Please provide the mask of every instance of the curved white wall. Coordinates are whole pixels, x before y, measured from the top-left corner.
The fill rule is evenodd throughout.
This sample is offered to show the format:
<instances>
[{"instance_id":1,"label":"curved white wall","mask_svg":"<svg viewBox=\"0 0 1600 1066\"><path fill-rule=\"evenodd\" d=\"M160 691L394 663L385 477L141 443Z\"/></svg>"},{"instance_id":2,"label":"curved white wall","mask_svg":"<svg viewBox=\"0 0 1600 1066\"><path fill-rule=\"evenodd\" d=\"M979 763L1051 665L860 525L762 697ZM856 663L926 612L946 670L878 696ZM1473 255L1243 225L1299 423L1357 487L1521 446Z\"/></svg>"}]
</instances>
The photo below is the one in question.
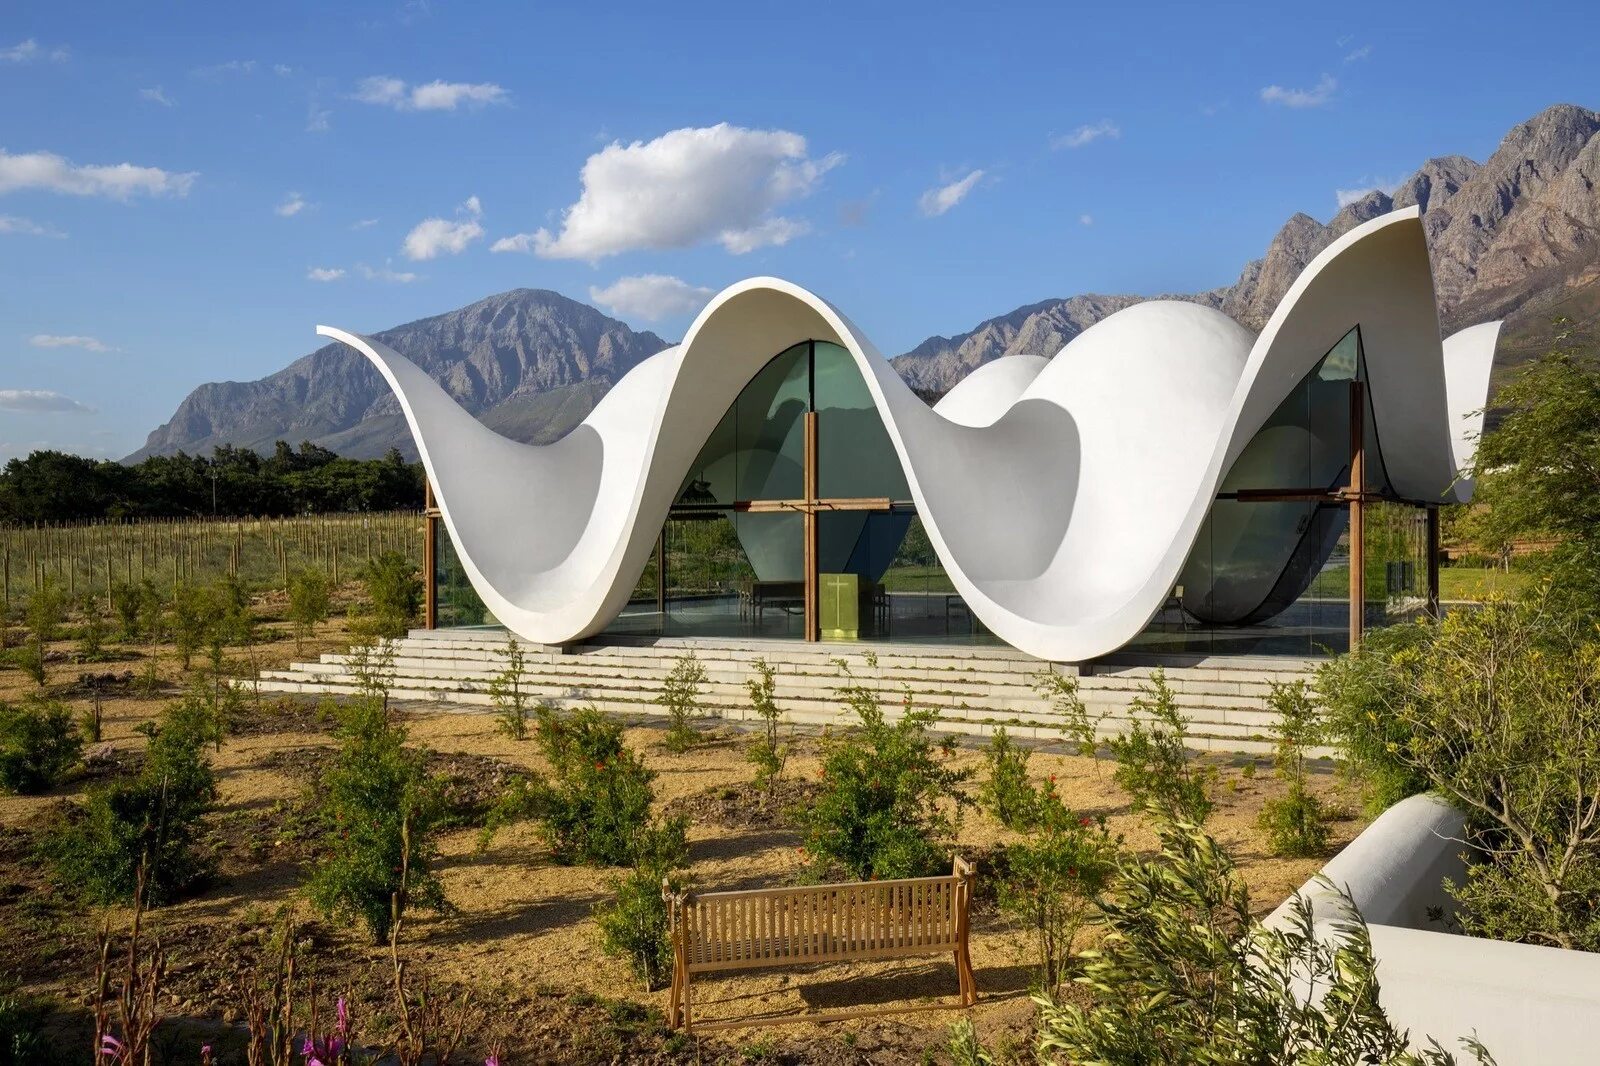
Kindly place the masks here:
<instances>
[{"instance_id":1,"label":"curved white wall","mask_svg":"<svg viewBox=\"0 0 1600 1066\"><path fill-rule=\"evenodd\" d=\"M376 341L322 326L318 332L350 344L375 363L399 397L465 570L488 607L513 631L534 642L563 644L599 631L625 605L688 467L738 392L772 356L807 338L838 343L855 359L891 439L928 535L957 590L995 635L1040 658L1078 662L1114 650L1132 638L1159 608L1177 577L1224 474L1284 396L1354 324L1361 323L1384 462L1396 488L1411 499L1443 499L1453 488L1459 443L1449 412L1483 405L1473 379L1448 394L1423 231L1415 208L1379 218L1341 237L1305 270L1258 339L1217 310L1169 300L1137 304L1085 330L1051 360L1007 359L980 369L933 409L916 396L863 334L830 303L786 281L758 277L729 287L702 310L681 344L639 364L566 438L546 446L518 445L481 426L418 367ZM1476 369L1486 345L1474 336L1460 364Z\"/></svg>"},{"instance_id":2,"label":"curved white wall","mask_svg":"<svg viewBox=\"0 0 1600 1066\"><path fill-rule=\"evenodd\" d=\"M1346 892L1369 926L1380 986L1380 1002L1395 1026L1409 1031L1414 1046L1425 1046L1430 1035L1449 1050L1459 1051L1456 1038L1476 1033L1501 1066L1588 1066L1600 1058L1600 954L1488 940L1449 933L1431 916L1437 911L1453 913L1453 902L1442 886L1446 877L1458 883L1465 879L1465 817L1442 798L1419 794L1387 810L1321 870L1321 875ZM1351 905L1313 878L1298 891L1311 901L1318 939L1338 940ZM1287 901L1265 919L1268 926L1282 926L1291 908Z\"/></svg>"}]
</instances>

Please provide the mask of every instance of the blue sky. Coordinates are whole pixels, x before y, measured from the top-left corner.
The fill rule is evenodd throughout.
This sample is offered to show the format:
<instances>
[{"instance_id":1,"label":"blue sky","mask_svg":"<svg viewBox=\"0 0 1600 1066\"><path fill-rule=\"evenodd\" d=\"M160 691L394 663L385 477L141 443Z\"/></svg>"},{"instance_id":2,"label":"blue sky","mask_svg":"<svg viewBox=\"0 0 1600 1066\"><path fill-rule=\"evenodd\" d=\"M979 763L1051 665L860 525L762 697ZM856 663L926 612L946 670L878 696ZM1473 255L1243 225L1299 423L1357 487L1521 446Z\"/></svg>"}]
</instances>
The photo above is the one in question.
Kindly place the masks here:
<instances>
[{"instance_id":1,"label":"blue sky","mask_svg":"<svg viewBox=\"0 0 1600 1066\"><path fill-rule=\"evenodd\" d=\"M1489 155L1507 128L1557 101L1600 107L1600 14L1590 3L1388 7L1369 16L1346 5L1225 4L545 4L393 1L343 4L9 3L0 10L0 460L43 446L114 457L133 451L200 381L259 378L316 347L315 323L374 331L518 286L553 288L673 340L705 292L753 274L777 274L813 288L848 312L889 355L1034 300L1083 292L1191 291L1230 282L1295 210L1326 220L1340 191L1396 182L1433 154Z\"/></svg>"}]
</instances>

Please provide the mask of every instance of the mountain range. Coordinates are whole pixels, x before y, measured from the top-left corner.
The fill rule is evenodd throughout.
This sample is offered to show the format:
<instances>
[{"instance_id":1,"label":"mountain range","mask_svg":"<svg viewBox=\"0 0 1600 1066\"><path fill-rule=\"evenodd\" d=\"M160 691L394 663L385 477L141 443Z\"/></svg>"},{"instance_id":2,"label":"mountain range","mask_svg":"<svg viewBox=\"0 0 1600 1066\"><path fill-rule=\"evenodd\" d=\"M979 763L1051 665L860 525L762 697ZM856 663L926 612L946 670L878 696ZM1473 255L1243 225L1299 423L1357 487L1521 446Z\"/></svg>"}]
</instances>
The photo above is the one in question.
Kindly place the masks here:
<instances>
[{"instance_id":1,"label":"mountain range","mask_svg":"<svg viewBox=\"0 0 1600 1066\"><path fill-rule=\"evenodd\" d=\"M1346 204L1325 224L1300 213L1286 221L1261 258L1247 264L1233 285L1175 297L1215 307L1258 331L1301 270L1326 246L1353 227L1390 210L1415 205L1422 209L1445 334L1484 319L1506 318L1496 362L1503 369L1536 354L1550 341L1558 314L1583 327L1600 319L1600 112L1559 104L1512 128L1483 164L1458 155L1430 159L1393 190L1374 190ZM515 439L543 444L579 422L620 375L670 343L549 290L519 289L376 334L377 338L416 361L483 422ZM392 447L416 455L400 409L377 372L358 353L330 344L257 381L209 383L194 390L130 461L150 455L202 451L222 443L270 450L275 440L310 440L348 456L375 456ZM1051 355L1088 326L1149 296L1088 294L1028 304L952 337L933 336L890 362L923 395L943 394L974 367L1015 354Z\"/></svg>"}]
</instances>

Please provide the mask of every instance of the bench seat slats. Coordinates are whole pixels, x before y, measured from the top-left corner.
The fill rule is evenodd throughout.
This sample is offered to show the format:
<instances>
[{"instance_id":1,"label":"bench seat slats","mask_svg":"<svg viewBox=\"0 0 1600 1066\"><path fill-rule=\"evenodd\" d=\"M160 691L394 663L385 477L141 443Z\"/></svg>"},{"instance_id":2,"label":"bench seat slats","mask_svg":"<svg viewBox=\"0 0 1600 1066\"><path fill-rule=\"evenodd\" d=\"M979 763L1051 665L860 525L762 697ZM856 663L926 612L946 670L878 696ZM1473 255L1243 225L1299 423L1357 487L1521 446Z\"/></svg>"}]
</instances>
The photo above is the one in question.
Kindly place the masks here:
<instances>
[{"instance_id":1,"label":"bench seat slats","mask_svg":"<svg viewBox=\"0 0 1600 1066\"><path fill-rule=\"evenodd\" d=\"M665 883L675 960L671 1014L673 1023L692 1028L689 994L689 975L783 965L873 960L950 953L955 957L964 1007L976 998L967 945L973 867L958 858L950 876L742 891L675 893Z\"/></svg>"}]
</instances>

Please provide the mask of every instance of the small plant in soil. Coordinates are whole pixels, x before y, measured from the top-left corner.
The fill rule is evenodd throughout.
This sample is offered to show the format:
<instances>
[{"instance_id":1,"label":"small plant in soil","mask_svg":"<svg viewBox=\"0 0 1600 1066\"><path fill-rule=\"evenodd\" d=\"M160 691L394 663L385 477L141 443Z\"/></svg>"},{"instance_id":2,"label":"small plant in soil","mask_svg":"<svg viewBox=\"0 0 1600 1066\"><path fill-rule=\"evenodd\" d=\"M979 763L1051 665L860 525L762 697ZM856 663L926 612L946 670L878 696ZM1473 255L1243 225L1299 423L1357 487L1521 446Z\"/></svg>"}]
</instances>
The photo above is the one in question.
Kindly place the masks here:
<instances>
[{"instance_id":1,"label":"small plant in soil","mask_svg":"<svg viewBox=\"0 0 1600 1066\"><path fill-rule=\"evenodd\" d=\"M1038 796L1028 777L1029 750L1017 747L1011 740L1004 726L997 726L984 753L987 775L980 791L980 802L1003 826L1015 830L1025 830L1033 824L1037 811Z\"/></svg>"},{"instance_id":2,"label":"small plant in soil","mask_svg":"<svg viewBox=\"0 0 1600 1066\"><path fill-rule=\"evenodd\" d=\"M389 719L384 695L366 692L340 707L340 749L314 786L312 800L323 843L306 888L312 901L323 913L362 920L374 943L387 941L397 914L394 901L436 909L444 903L443 887L432 867L436 854L436 836L446 812L439 780L426 771L426 752L406 746L406 730Z\"/></svg>"},{"instance_id":3,"label":"small plant in soil","mask_svg":"<svg viewBox=\"0 0 1600 1066\"><path fill-rule=\"evenodd\" d=\"M779 741L779 728L781 713L774 700L776 670L763 658L758 658L751 663L754 675L746 681L753 711L763 723L763 731L750 745L746 758L755 766L754 786L764 793L764 803L770 803L787 761L788 751Z\"/></svg>"},{"instance_id":4,"label":"small plant in soil","mask_svg":"<svg viewBox=\"0 0 1600 1066\"><path fill-rule=\"evenodd\" d=\"M669 717L669 727L665 743L670 751L681 752L698 742L698 735L690 724L691 718L701 713L700 688L708 681L704 668L691 649L678 658L663 683L662 690L653 701L665 709Z\"/></svg>"},{"instance_id":5,"label":"small plant in soil","mask_svg":"<svg viewBox=\"0 0 1600 1066\"><path fill-rule=\"evenodd\" d=\"M954 749L954 737L932 739L938 712L914 707L908 694L899 718L892 723L885 717L877 689L858 682L843 663L839 665L845 681L837 690L859 725L839 736L825 739L820 793L805 816L805 851L817 869L836 864L857 880L931 875L944 863L956 815L968 800L961 787L971 773L954 769L946 762Z\"/></svg>"},{"instance_id":6,"label":"small plant in soil","mask_svg":"<svg viewBox=\"0 0 1600 1066\"><path fill-rule=\"evenodd\" d=\"M390 639L403 638L421 610L423 599L423 583L411 558L398 552L383 552L367 562L358 575L364 587L367 604L367 615L363 620L364 628L375 636Z\"/></svg>"},{"instance_id":7,"label":"small plant in soil","mask_svg":"<svg viewBox=\"0 0 1600 1066\"><path fill-rule=\"evenodd\" d=\"M1000 908L1032 941L1036 993L1054 1003L1076 969L1073 952L1077 936L1093 912L1093 900L1106 884L1119 852L1120 838L1112 838L1103 818L1095 819L1075 813L1061 800L1052 778L1033 796L1033 833L1023 842L1006 848L1007 875L999 887Z\"/></svg>"},{"instance_id":8,"label":"small plant in soil","mask_svg":"<svg viewBox=\"0 0 1600 1066\"><path fill-rule=\"evenodd\" d=\"M62 702L31 696L14 706L0 702L0 790L21 794L33 794L49 790L78 762L82 749L82 740L66 706Z\"/></svg>"},{"instance_id":9,"label":"small plant in soil","mask_svg":"<svg viewBox=\"0 0 1600 1066\"><path fill-rule=\"evenodd\" d=\"M514 741L527 740L532 699L527 689L529 683L525 652L515 637L510 637L504 650L505 666L489 683L489 696L496 710L495 723L497 730L503 735Z\"/></svg>"},{"instance_id":10,"label":"small plant in soil","mask_svg":"<svg viewBox=\"0 0 1600 1066\"><path fill-rule=\"evenodd\" d=\"M211 736L209 719L191 703L182 700L167 707L159 723L146 723L141 729L147 738L146 759L136 776L115 779L91 790L82 808L44 839L40 849L60 882L94 900L105 902L129 901L142 889L144 902L157 906L181 897L211 874L211 865L193 849L201 821L215 799L214 776L200 749Z\"/></svg>"},{"instance_id":11,"label":"small plant in soil","mask_svg":"<svg viewBox=\"0 0 1600 1066\"><path fill-rule=\"evenodd\" d=\"M307 568L297 571L290 579L288 590L288 615L293 627L297 653L301 650L303 641L314 638L318 626L326 622L331 611L331 599L328 579L321 571Z\"/></svg>"},{"instance_id":12,"label":"small plant in soil","mask_svg":"<svg viewBox=\"0 0 1600 1066\"><path fill-rule=\"evenodd\" d=\"M103 601L92 594L85 594L79 604L80 625L78 631L78 642L77 657L84 662L96 662L105 659L105 642L111 631Z\"/></svg>"},{"instance_id":13,"label":"small plant in soil","mask_svg":"<svg viewBox=\"0 0 1600 1066\"><path fill-rule=\"evenodd\" d=\"M623 742L623 729L590 706L567 715L543 707L538 710L535 740L553 771L551 782L519 777L490 816L483 835L486 842L500 826L524 819L535 819L555 862L566 865L635 866L642 855L681 855L688 821L683 817L654 821L652 815L654 772L647 769L642 758Z\"/></svg>"},{"instance_id":14,"label":"small plant in soil","mask_svg":"<svg viewBox=\"0 0 1600 1066\"><path fill-rule=\"evenodd\" d=\"M683 885L680 868L685 856L680 837L675 855L670 840L660 839L657 847L642 849L629 873L612 881L612 900L597 907L595 915L603 950L610 954L627 958L635 974L643 982L646 992L662 987L673 964L666 893L682 892Z\"/></svg>"},{"instance_id":15,"label":"small plant in soil","mask_svg":"<svg viewBox=\"0 0 1600 1066\"><path fill-rule=\"evenodd\" d=\"M1193 824L1202 824L1212 808L1209 791L1213 773L1191 762L1186 748L1188 720L1178 709L1175 695L1159 667L1131 704L1138 714L1127 732L1108 741L1117 765L1112 779L1131 796L1136 806L1146 810L1166 810Z\"/></svg>"},{"instance_id":16,"label":"small plant in soil","mask_svg":"<svg viewBox=\"0 0 1600 1066\"><path fill-rule=\"evenodd\" d=\"M1258 826L1267 837L1272 854L1288 857L1302 857L1320 854L1326 847L1328 836L1327 813L1317 796L1308 789L1305 748L1319 742L1322 732L1320 717L1308 694L1306 683L1298 680L1288 684L1273 682L1268 699L1269 705L1279 713L1274 725L1276 773L1286 784L1286 794L1266 800L1258 819Z\"/></svg>"},{"instance_id":17,"label":"small plant in soil","mask_svg":"<svg viewBox=\"0 0 1600 1066\"><path fill-rule=\"evenodd\" d=\"M1044 669L1033 676L1034 687L1039 696L1050 704L1051 712L1058 720L1057 729L1079 754L1095 758L1098 774L1098 731L1109 712L1092 716L1079 693L1079 683L1076 677L1064 675L1053 669Z\"/></svg>"}]
</instances>

